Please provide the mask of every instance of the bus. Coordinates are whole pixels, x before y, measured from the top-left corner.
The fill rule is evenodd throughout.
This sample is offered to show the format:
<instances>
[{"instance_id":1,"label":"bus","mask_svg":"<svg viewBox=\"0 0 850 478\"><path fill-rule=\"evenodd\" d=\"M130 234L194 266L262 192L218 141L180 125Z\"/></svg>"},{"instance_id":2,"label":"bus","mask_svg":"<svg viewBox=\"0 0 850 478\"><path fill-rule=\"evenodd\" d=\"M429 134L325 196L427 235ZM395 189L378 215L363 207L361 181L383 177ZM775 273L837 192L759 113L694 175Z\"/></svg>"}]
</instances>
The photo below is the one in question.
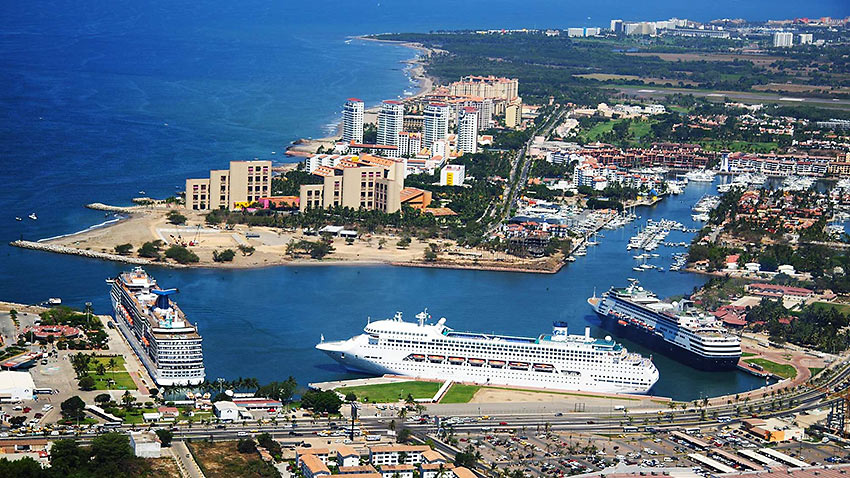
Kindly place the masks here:
<instances>
[{"instance_id":1,"label":"bus","mask_svg":"<svg viewBox=\"0 0 850 478\"><path fill-rule=\"evenodd\" d=\"M633 433L638 431L638 428L635 426L624 426L623 428L623 432L626 433Z\"/></svg>"},{"instance_id":2,"label":"bus","mask_svg":"<svg viewBox=\"0 0 850 478\"><path fill-rule=\"evenodd\" d=\"M694 435L700 433L700 429L696 427L691 427L693 428L686 428L685 427L684 432L690 435Z\"/></svg>"}]
</instances>

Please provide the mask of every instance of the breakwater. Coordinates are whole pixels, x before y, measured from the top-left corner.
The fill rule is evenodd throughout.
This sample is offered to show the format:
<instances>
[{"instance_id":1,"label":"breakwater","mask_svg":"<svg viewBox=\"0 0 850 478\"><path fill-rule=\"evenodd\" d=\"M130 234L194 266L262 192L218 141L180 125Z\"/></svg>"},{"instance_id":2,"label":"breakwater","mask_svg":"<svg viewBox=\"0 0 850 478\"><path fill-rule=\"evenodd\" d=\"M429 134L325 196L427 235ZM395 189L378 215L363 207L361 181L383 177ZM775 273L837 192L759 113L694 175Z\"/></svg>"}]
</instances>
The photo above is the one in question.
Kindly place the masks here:
<instances>
[{"instance_id":1,"label":"breakwater","mask_svg":"<svg viewBox=\"0 0 850 478\"><path fill-rule=\"evenodd\" d=\"M93 251L46 243L22 240L18 240L8 243L12 246L26 249L72 255L105 260L115 261L139 265L146 265L155 264L155 262L149 259L124 256L110 253ZM168 265L178 267L183 267L175 264L167 264L156 262L159 265Z\"/></svg>"},{"instance_id":2,"label":"breakwater","mask_svg":"<svg viewBox=\"0 0 850 478\"><path fill-rule=\"evenodd\" d=\"M121 213L126 213L128 214L138 212L146 208L142 206L131 206L127 207L121 206L114 206L96 202L94 203L86 204L86 208L95 210L99 210L103 211Z\"/></svg>"}]
</instances>

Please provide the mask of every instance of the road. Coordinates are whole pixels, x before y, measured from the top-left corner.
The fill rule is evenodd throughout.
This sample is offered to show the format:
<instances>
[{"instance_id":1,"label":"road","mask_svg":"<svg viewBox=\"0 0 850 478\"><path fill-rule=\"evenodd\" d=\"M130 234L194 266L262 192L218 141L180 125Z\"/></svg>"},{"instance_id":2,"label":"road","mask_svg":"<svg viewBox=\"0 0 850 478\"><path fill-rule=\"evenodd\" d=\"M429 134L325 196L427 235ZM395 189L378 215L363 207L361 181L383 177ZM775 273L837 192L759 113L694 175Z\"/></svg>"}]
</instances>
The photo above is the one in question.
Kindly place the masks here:
<instances>
[{"instance_id":1,"label":"road","mask_svg":"<svg viewBox=\"0 0 850 478\"><path fill-rule=\"evenodd\" d=\"M205 478L205 476L193 458L185 442L181 440L177 441L173 441L171 447L173 452L179 463L179 465L189 478Z\"/></svg>"}]
</instances>

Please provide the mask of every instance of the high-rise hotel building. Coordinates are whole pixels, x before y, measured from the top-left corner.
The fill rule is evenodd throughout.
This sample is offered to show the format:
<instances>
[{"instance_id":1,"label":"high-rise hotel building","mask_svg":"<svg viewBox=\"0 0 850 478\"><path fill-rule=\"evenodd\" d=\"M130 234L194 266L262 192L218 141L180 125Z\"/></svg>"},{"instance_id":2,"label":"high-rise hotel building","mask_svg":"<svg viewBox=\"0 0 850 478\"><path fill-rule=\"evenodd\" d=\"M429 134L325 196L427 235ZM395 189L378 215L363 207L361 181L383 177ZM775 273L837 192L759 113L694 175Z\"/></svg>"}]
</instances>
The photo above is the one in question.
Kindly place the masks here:
<instances>
[{"instance_id":1,"label":"high-rise hotel building","mask_svg":"<svg viewBox=\"0 0 850 478\"><path fill-rule=\"evenodd\" d=\"M257 201L262 197L267 197L271 195L271 161L263 160L256 161L231 161L229 170L211 170L208 178L186 180L185 200L186 208L194 210L202 210L225 209L231 210L244 208Z\"/></svg>"},{"instance_id":2,"label":"high-rise hotel building","mask_svg":"<svg viewBox=\"0 0 850 478\"><path fill-rule=\"evenodd\" d=\"M430 148L435 141L445 139L448 134L448 128L450 115L450 111L448 105L441 103L430 103L425 107L424 112L423 141L423 147Z\"/></svg>"},{"instance_id":3,"label":"high-rise hotel building","mask_svg":"<svg viewBox=\"0 0 850 478\"><path fill-rule=\"evenodd\" d=\"M464 107L460 113L458 124L458 140L457 149L465 153L477 153L478 117L478 112L476 108L472 107Z\"/></svg>"},{"instance_id":4,"label":"high-rise hotel building","mask_svg":"<svg viewBox=\"0 0 850 478\"><path fill-rule=\"evenodd\" d=\"M356 98L349 98L344 105L343 114L343 131L342 140L346 143L363 143L364 107L364 102Z\"/></svg>"},{"instance_id":5,"label":"high-rise hotel building","mask_svg":"<svg viewBox=\"0 0 850 478\"><path fill-rule=\"evenodd\" d=\"M403 130L404 105L400 102L395 100L386 100L382 102L378 117L377 144L382 145L398 146L399 133Z\"/></svg>"}]
</instances>

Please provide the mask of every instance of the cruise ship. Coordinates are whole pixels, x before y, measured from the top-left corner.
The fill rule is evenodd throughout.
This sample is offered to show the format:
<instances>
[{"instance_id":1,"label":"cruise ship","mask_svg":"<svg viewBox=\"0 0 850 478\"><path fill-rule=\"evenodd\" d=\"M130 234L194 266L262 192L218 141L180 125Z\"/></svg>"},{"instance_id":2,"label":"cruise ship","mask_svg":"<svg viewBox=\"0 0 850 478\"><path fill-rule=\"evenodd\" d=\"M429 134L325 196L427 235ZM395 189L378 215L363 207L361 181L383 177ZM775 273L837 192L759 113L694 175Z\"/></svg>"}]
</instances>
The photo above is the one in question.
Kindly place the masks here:
<instances>
[{"instance_id":1,"label":"cruise ship","mask_svg":"<svg viewBox=\"0 0 850 478\"><path fill-rule=\"evenodd\" d=\"M368 322L363 333L346 340L321 342L316 347L351 371L375 375L392 374L421 378L468 382L485 385L499 385L560 390L617 393L646 393L658 381L659 373L651 359L632 353L609 337L598 339L591 337L589 326L583 335L569 335L566 322L555 322L552 334L531 338L455 331L445 325L447 319L441 318L435 323L428 323L430 316L426 311L417 315L417 322L404 321L400 312L393 318Z\"/></svg>"},{"instance_id":2,"label":"cruise ship","mask_svg":"<svg viewBox=\"0 0 850 478\"><path fill-rule=\"evenodd\" d=\"M682 300L671 304L661 301L656 295L640 286L637 280L632 279L626 288L612 288L600 297L593 296L587 300L606 328L698 368L706 370L725 370L735 368L741 356L740 337L728 332L716 318L696 313L690 300Z\"/></svg>"},{"instance_id":3,"label":"cruise ship","mask_svg":"<svg viewBox=\"0 0 850 478\"><path fill-rule=\"evenodd\" d=\"M156 280L139 266L131 271L121 273L117 278L109 280L112 284L110 295L118 328L125 337L158 386L188 386L201 384L205 378L202 347L202 339L195 326L188 322L183 312L170 297L177 293L177 289L162 289L157 285Z\"/></svg>"}]
</instances>

